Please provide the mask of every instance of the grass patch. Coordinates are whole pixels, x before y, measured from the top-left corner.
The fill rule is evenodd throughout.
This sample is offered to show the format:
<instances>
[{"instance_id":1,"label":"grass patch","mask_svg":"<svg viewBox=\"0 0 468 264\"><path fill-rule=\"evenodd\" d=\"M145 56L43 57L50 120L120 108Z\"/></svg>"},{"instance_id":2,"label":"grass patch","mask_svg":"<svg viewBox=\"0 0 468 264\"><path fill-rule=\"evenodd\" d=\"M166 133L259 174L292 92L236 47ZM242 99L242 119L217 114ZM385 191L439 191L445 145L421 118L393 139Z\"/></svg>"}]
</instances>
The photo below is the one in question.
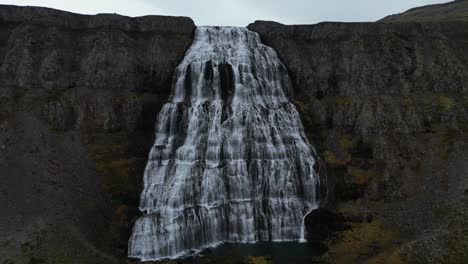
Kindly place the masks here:
<instances>
[{"instance_id":1,"label":"grass patch","mask_svg":"<svg viewBox=\"0 0 468 264\"><path fill-rule=\"evenodd\" d=\"M439 95L437 98L438 105L446 109L450 109L454 107L455 106L455 102L450 98L444 95Z\"/></svg>"}]
</instances>

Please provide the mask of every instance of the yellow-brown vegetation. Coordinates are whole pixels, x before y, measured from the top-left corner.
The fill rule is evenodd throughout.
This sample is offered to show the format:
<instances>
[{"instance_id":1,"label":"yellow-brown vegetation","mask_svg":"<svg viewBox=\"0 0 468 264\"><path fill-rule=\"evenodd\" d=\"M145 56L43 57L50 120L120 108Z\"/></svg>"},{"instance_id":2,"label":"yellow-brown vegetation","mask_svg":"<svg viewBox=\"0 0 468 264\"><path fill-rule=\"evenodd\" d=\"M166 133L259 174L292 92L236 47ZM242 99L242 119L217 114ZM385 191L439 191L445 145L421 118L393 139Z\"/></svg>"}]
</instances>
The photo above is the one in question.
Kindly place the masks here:
<instances>
[{"instance_id":1,"label":"yellow-brown vegetation","mask_svg":"<svg viewBox=\"0 0 468 264\"><path fill-rule=\"evenodd\" d=\"M351 223L351 228L341 233L341 238L337 241L328 241L329 251L324 256L324 260L330 263L357 263L362 262L363 259L371 261L378 261L377 258L373 260L368 257L377 254L376 249L383 249L387 248L394 250L392 243L392 239L394 239L394 233L386 228L378 221L374 221L370 223ZM381 254L385 254L388 250L384 250ZM378 262L368 262L371 263L380 263Z\"/></svg>"},{"instance_id":2,"label":"yellow-brown vegetation","mask_svg":"<svg viewBox=\"0 0 468 264\"><path fill-rule=\"evenodd\" d=\"M249 256L245 258L245 263L248 264L270 264L271 262L269 258L270 257L262 256Z\"/></svg>"},{"instance_id":3,"label":"yellow-brown vegetation","mask_svg":"<svg viewBox=\"0 0 468 264\"><path fill-rule=\"evenodd\" d=\"M345 158L341 158L336 155L332 151L328 150L327 150L323 153L322 157L323 155L325 162L332 166L341 166L345 165L351 160L351 156L347 155Z\"/></svg>"},{"instance_id":4,"label":"yellow-brown vegetation","mask_svg":"<svg viewBox=\"0 0 468 264\"><path fill-rule=\"evenodd\" d=\"M372 170L365 170L360 168L350 167L349 168L349 175L353 177L357 183L362 185L363 184L367 183L374 173Z\"/></svg>"},{"instance_id":5,"label":"yellow-brown vegetation","mask_svg":"<svg viewBox=\"0 0 468 264\"><path fill-rule=\"evenodd\" d=\"M442 107L447 109L452 108L453 108L455 104L453 100L447 96L443 95L439 95L437 98L438 105Z\"/></svg>"}]
</instances>

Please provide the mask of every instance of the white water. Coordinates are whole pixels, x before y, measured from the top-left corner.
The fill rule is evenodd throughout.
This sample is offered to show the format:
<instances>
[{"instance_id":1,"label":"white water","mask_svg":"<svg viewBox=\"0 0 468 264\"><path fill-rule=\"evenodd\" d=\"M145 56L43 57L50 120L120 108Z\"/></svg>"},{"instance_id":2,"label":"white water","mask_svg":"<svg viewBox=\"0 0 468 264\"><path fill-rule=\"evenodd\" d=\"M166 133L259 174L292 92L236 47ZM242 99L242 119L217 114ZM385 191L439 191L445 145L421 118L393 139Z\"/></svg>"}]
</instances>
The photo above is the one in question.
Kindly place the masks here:
<instances>
[{"instance_id":1,"label":"white water","mask_svg":"<svg viewBox=\"0 0 468 264\"><path fill-rule=\"evenodd\" d=\"M129 256L145 261L179 257L224 242L252 243L259 241L298 241L304 238L303 217L311 210L317 208L316 193L317 177L313 167L315 162L312 149L306 139L298 113L285 94L291 91L291 83L286 70L273 49L261 44L259 35L244 28L228 27L197 27L195 35L195 40L175 72L172 97L159 113L155 140L144 175L144 188L141 194L140 209L144 214L135 224L129 243Z\"/></svg>"}]
</instances>

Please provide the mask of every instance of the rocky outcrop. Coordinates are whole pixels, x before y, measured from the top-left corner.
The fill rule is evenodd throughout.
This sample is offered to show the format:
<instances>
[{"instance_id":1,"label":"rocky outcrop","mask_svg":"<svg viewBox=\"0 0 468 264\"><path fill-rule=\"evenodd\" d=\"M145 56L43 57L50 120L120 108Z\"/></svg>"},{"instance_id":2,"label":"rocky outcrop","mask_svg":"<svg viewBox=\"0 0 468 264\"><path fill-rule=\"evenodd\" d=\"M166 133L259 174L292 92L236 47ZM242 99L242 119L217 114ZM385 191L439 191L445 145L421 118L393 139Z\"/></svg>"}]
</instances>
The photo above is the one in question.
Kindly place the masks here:
<instances>
[{"instance_id":1,"label":"rocky outcrop","mask_svg":"<svg viewBox=\"0 0 468 264\"><path fill-rule=\"evenodd\" d=\"M329 207L345 210L350 208L361 213L371 212L376 220L371 224L356 224L354 230L343 234L345 240L330 247L330 258L341 259L339 253L352 251L355 255L342 261L361 262L370 255L383 254L378 258L387 258L389 254L424 261L450 261L461 264L467 257L463 248L467 241L463 227L467 220L466 211L467 205L468 123L466 118L468 107L468 51L466 43L468 36L468 22L418 23L324 23L307 26L287 26L272 22L259 22L249 25L249 29L257 31L265 44L274 47L290 72L295 88L295 98L309 137L321 156L335 193L329 197ZM378 238L367 235L375 231L382 233L385 225L396 236L390 235ZM370 238L365 241L354 241L349 238ZM342 250L348 247L355 247L361 250ZM381 248L376 252L370 249Z\"/></svg>"},{"instance_id":2,"label":"rocky outcrop","mask_svg":"<svg viewBox=\"0 0 468 264\"><path fill-rule=\"evenodd\" d=\"M108 14L85 16L44 8L0 6L0 79L0 174L0 230L1 234L0 263L108 263L124 261L133 218L137 211L139 192L146 156L151 145L154 122L160 107L169 95L173 72L191 43L194 25L190 18L152 16L133 18Z\"/></svg>"}]
</instances>

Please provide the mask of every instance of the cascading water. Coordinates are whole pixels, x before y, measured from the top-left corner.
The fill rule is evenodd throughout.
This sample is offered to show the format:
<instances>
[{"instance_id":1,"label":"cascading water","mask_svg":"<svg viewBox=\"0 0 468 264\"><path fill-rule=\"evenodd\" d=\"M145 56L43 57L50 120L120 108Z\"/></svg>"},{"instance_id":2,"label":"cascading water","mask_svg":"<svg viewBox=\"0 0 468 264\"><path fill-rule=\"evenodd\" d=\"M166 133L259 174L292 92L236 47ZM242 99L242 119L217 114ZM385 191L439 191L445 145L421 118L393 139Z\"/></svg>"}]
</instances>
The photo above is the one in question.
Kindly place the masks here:
<instances>
[{"instance_id":1,"label":"cascading water","mask_svg":"<svg viewBox=\"0 0 468 264\"><path fill-rule=\"evenodd\" d=\"M317 177L315 172L313 151L305 136L298 112L285 95L291 91L291 83L286 70L273 49L261 44L259 35L244 28L230 27L197 27L195 35L195 40L175 72L172 97L161 111L158 117L155 142L150 153L144 176L144 188L141 194L140 209L144 214L135 224L129 243L129 256L145 261L179 257L185 254L224 242L250 243L260 241L295 241L303 239L303 216L311 210L317 208L316 193Z\"/></svg>"}]
</instances>

